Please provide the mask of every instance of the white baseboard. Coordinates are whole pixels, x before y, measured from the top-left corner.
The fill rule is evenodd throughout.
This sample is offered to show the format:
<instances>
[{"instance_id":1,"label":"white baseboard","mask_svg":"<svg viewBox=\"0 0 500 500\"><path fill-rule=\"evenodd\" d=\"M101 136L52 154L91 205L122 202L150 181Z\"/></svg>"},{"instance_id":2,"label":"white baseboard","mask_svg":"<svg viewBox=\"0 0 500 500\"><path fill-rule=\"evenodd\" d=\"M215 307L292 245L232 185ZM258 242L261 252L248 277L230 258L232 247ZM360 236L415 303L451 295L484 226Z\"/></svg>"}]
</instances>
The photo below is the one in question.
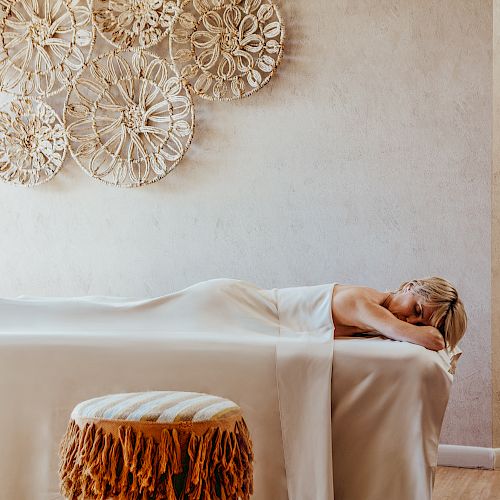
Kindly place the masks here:
<instances>
[{"instance_id":1,"label":"white baseboard","mask_svg":"<svg viewBox=\"0 0 500 500\"><path fill-rule=\"evenodd\" d=\"M467 446L455 445L448 445L440 444L438 448L438 465L443 466L447 466L467 468L494 469L500 469L500 448L491 448Z\"/></svg>"}]
</instances>

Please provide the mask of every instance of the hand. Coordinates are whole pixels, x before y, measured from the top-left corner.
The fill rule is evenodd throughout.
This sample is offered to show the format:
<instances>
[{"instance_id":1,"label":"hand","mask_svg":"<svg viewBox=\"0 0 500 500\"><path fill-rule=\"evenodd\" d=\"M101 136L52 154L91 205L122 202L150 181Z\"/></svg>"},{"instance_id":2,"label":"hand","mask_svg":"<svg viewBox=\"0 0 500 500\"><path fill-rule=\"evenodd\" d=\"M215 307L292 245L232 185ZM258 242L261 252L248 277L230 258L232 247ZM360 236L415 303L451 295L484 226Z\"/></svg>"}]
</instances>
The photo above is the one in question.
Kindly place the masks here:
<instances>
[{"instance_id":1,"label":"hand","mask_svg":"<svg viewBox=\"0 0 500 500\"><path fill-rule=\"evenodd\" d=\"M438 351L445 348L445 343L442 335L439 330L434 327L430 326L418 326L418 333L413 337L412 342L421 345L426 348L434 351Z\"/></svg>"}]
</instances>

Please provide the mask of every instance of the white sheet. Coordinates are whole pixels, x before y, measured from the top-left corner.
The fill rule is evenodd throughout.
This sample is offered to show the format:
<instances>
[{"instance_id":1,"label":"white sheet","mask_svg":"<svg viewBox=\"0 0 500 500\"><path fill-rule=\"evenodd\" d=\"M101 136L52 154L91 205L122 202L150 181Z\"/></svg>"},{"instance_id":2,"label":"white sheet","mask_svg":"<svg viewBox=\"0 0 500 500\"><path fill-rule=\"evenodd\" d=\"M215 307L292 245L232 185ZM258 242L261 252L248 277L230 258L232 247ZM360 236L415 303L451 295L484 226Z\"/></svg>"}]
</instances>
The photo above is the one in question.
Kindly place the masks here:
<instances>
[{"instance_id":1,"label":"white sheet","mask_svg":"<svg viewBox=\"0 0 500 500\"><path fill-rule=\"evenodd\" d=\"M231 398L241 405L253 436L255 451L255 500L334 500L349 500L430 500L439 434L452 380L450 358L445 351L436 353L415 345L379 339L336 339L333 356L331 308L332 285L266 290L237 280L212 280L156 299L129 299L104 297L0 299L0 313L3 325L0 332L0 500L58 500L57 448L73 406L84 399L114 392L168 389L207 392Z\"/></svg>"},{"instance_id":2,"label":"white sheet","mask_svg":"<svg viewBox=\"0 0 500 500\"><path fill-rule=\"evenodd\" d=\"M335 344L332 383L332 421L335 500L431 500L439 437L453 379L451 362L445 351L434 352L417 345L376 337L367 339L338 339ZM458 348L454 353L456 362L461 352Z\"/></svg>"},{"instance_id":3,"label":"white sheet","mask_svg":"<svg viewBox=\"0 0 500 500\"><path fill-rule=\"evenodd\" d=\"M3 325L0 337L1 399L4 403L0 412L0 493L4 499L30 500L59 498L57 482L57 448L73 405L85 399L106 393L143 390L178 390L207 392L231 398L242 406L255 444L255 499L260 500L329 500L333 498L331 442L331 399L330 386L333 348L331 310L332 285L265 290L237 280L211 280L163 297L145 300L95 297L61 299L23 298L0 301L0 313Z\"/></svg>"}]
</instances>

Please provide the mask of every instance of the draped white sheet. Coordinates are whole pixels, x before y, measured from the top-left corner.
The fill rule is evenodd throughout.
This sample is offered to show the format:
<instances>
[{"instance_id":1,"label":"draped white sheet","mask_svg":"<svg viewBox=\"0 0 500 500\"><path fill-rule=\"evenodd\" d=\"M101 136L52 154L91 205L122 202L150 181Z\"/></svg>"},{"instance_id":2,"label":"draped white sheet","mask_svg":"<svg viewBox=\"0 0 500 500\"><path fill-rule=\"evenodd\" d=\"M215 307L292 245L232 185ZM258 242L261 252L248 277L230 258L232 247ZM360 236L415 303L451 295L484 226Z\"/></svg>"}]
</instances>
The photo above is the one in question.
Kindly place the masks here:
<instances>
[{"instance_id":1,"label":"draped white sheet","mask_svg":"<svg viewBox=\"0 0 500 500\"><path fill-rule=\"evenodd\" d=\"M176 390L214 393L235 400L242 407L255 444L255 500L333 500L335 483L335 500L429 500L440 429L451 385L450 358L445 352L435 353L414 345L378 339L336 340L333 354L331 303L333 284L266 290L245 282L225 279L203 282L176 293L152 299L130 299L105 297L0 299L1 330L0 335L0 500L58 500L57 448L73 406L85 399L109 393L148 390Z\"/></svg>"},{"instance_id":2,"label":"draped white sheet","mask_svg":"<svg viewBox=\"0 0 500 500\"><path fill-rule=\"evenodd\" d=\"M235 280L210 280L166 296L146 300L97 297L69 298L22 298L0 301L0 314L3 324L0 336L1 397L0 424L0 498L22 500L59 499L57 480L57 448L73 406L82 400L107 393L146 390L173 390L206 392L230 398L241 406L254 441L255 461L255 498L259 500L329 500L333 498L331 439L331 375L333 350L331 308L332 285L263 290L251 284Z\"/></svg>"},{"instance_id":3,"label":"draped white sheet","mask_svg":"<svg viewBox=\"0 0 500 500\"><path fill-rule=\"evenodd\" d=\"M433 352L414 344L393 341L380 337L362 339L350 338L335 340L332 382L332 417L334 484L335 500L431 500L440 433L453 379L452 371L462 351L457 348L449 355L446 351Z\"/></svg>"}]
</instances>

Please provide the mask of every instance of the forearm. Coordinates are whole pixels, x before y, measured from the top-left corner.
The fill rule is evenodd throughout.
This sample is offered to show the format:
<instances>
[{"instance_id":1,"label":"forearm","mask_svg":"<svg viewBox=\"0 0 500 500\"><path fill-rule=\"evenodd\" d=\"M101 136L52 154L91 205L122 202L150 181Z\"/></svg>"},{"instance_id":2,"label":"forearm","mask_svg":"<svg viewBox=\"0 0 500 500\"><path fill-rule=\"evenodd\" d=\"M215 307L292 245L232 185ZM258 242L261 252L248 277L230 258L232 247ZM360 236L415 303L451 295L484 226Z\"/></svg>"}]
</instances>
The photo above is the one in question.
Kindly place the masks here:
<instances>
[{"instance_id":1,"label":"forearm","mask_svg":"<svg viewBox=\"0 0 500 500\"><path fill-rule=\"evenodd\" d=\"M384 308L376 304L365 303L360 305L357 314L360 323L368 327L377 331L388 338L395 340L410 342L414 342L418 338L420 326L414 325L401 320L397 318L391 313Z\"/></svg>"},{"instance_id":2,"label":"forearm","mask_svg":"<svg viewBox=\"0 0 500 500\"><path fill-rule=\"evenodd\" d=\"M390 323L382 326L379 330L385 337L395 340L415 343L415 341L418 335L418 330L420 327L401 321L396 318L396 321Z\"/></svg>"},{"instance_id":3,"label":"forearm","mask_svg":"<svg viewBox=\"0 0 500 500\"><path fill-rule=\"evenodd\" d=\"M445 343L442 335L434 326L416 325L400 320L384 308L376 304L365 303L360 306L359 313L360 324L378 331L383 335L391 339L401 341L417 344L432 350L439 350L445 347Z\"/></svg>"}]
</instances>

